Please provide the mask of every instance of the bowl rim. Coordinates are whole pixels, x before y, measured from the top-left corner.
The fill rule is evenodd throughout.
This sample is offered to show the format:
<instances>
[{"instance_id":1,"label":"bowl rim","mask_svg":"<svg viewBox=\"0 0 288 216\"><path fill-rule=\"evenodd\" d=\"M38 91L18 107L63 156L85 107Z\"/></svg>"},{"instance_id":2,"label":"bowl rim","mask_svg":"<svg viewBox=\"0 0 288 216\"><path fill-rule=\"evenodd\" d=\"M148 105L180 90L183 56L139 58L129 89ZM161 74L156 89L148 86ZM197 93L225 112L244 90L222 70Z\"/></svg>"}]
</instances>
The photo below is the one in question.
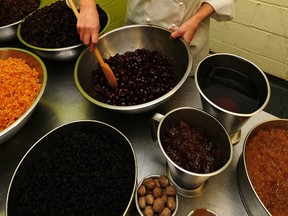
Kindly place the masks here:
<instances>
[{"instance_id":1,"label":"bowl rim","mask_svg":"<svg viewBox=\"0 0 288 216\"><path fill-rule=\"evenodd\" d=\"M137 185L135 193L135 202L138 213L142 216L145 216L142 213L138 204L138 195L137 193L138 189L142 184L145 179L150 178L158 178L162 175L164 175L168 178L169 182L170 185L175 186L170 180L166 174L150 174L142 178L138 184ZM171 216L175 216L177 213L179 206L179 197L177 191L176 192L175 198L176 204L176 208Z\"/></svg>"},{"instance_id":2,"label":"bowl rim","mask_svg":"<svg viewBox=\"0 0 288 216\"><path fill-rule=\"evenodd\" d=\"M38 50L38 51L53 52L64 51L80 47L85 46L83 42L75 45L58 48L50 48L38 47L31 44L27 42L22 38L21 33L21 24L25 22L25 20L27 17L32 15L35 11L33 11L33 12L18 22L19 22L19 24L17 28L17 32L16 32L18 40L23 44L31 49ZM102 8L102 10L106 13L107 17L107 21L106 25L100 33L99 31L99 36L100 36L105 33L109 26L111 17L110 16L108 12ZM41 7L36 10L43 8Z\"/></svg>"},{"instance_id":3,"label":"bowl rim","mask_svg":"<svg viewBox=\"0 0 288 216\"><path fill-rule=\"evenodd\" d=\"M4 26L0 26L0 31L6 29L4 28L12 27L16 27L16 25L20 23L22 20L23 19L20 20L13 23L8 24Z\"/></svg>"},{"instance_id":4,"label":"bowl rim","mask_svg":"<svg viewBox=\"0 0 288 216\"><path fill-rule=\"evenodd\" d=\"M222 52L220 53L214 53L207 56L199 62L199 63L196 68L195 73L195 81L196 87L202 97L212 105L210 106L212 106L222 111L222 112L241 117L250 117L255 115L263 110L267 105L270 99L271 95L271 89L269 81L266 75L265 74L256 64L249 60L245 58L235 54ZM249 63L250 64L258 70L262 75L264 80L265 80L267 87L267 96L265 102L262 104L263 105L253 112L249 113L239 113L230 111L223 108L217 105L208 98L204 93L201 88L197 78L199 68L202 62L203 62L208 59L215 57L216 56L228 56L237 58Z\"/></svg>"},{"instance_id":5,"label":"bowl rim","mask_svg":"<svg viewBox=\"0 0 288 216\"><path fill-rule=\"evenodd\" d=\"M79 56L76 62L74 69L74 80L78 89L82 95L92 103L101 107L116 111L138 111L163 102L164 100L169 98L171 96L181 87L188 77L190 72L192 68L193 59L191 54L190 47L186 44L182 38L178 38L182 42L185 47L187 51L187 58L192 60L188 62L188 64L186 70L183 77L181 79L170 91L160 97L148 102L140 104L129 106L120 106L112 105L105 103L99 101L87 94L81 85L78 78L78 74L79 72L77 70L80 63L80 61L85 54L85 53L89 51L89 48L84 49ZM108 32L104 34L99 37L99 41L101 41L101 39L107 35L112 34L118 31L121 31L128 28L154 28L163 30L168 32L172 32L171 31L163 27L157 25L137 24L132 24L134 25L129 25L120 27Z\"/></svg>"},{"instance_id":6,"label":"bowl rim","mask_svg":"<svg viewBox=\"0 0 288 216\"><path fill-rule=\"evenodd\" d=\"M39 63L40 64L42 69L43 69L43 77L42 86L37 96L34 101L28 109L15 121L9 126L0 132L0 139L6 135L9 132L16 128L18 124L20 124L28 115L32 113L32 112L38 104L44 93L47 83L47 79L48 75L47 74L47 70L45 65L41 58L39 57L35 54L27 50L21 48L7 47L2 47L0 50L11 50L24 53L29 55L36 59ZM4 144L6 140L4 140ZM1 145L1 141L0 143Z\"/></svg>"},{"instance_id":7,"label":"bowl rim","mask_svg":"<svg viewBox=\"0 0 288 216\"><path fill-rule=\"evenodd\" d=\"M243 142L242 153L242 157L244 168L245 174L248 180L250 188L251 188L258 201L265 211L269 214L271 214L270 213L258 195L252 183L250 176L249 177L246 161L246 148L248 140L255 136L255 131L261 130L262 126L269 125L266 127L270 128L274 126L270 125L272 126L269 126L270 123L274 124L273 123L283 122L288 124L288 119L273 119L269 120L266 120L259 123L253 126L248 132Z\"/></svg>"}]
</instances>

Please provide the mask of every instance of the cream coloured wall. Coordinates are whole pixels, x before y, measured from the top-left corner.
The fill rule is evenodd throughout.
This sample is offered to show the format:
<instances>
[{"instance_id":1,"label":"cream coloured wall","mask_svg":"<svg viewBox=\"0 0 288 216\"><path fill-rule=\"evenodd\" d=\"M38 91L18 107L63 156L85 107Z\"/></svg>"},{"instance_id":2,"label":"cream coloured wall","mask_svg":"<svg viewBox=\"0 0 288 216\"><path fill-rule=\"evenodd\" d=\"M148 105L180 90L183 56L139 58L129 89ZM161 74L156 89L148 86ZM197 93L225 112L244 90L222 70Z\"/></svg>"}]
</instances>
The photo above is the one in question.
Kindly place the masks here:
<instances>
[{"instance_id":1,"label":"cream coloured wall","mask_svg":"<svg viewBox=\"0 0 288 216\"><path fill-rule=\"evenodd\" d=\"M220 23L213 20L211 21L210 40L210 49L214 52L227 52L239 55L250 60L260 67L263 71L283 79L288 80L288 0L237 0L236 7L236 16L233 21Z\"/></svg>"}]
</instances>

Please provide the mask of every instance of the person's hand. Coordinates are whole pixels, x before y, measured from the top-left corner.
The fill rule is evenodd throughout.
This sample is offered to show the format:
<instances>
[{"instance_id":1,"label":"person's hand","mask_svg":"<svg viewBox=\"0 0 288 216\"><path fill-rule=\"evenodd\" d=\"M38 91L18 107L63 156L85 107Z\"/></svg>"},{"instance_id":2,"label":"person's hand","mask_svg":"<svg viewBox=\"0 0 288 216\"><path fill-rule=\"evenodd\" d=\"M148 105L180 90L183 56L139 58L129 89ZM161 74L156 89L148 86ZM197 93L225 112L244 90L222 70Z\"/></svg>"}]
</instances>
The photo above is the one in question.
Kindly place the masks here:
<instances>
[{"instance_id":1,"label":"person's hand","mask_svg":"<svg viewBox=\"0 0 288 216\"><path fill-rule=\"evenodd\" d=\"M215 12L214 8L209 4L207 3L203 3L197 12L188 20L182 24L179 28L171 29L173 31L171 34L171 38L175 38L182 37L184 41L189 45L194 36L199 26L204 19L208 18L211 14Z\"/></svg>"},{"instance_id":2,"label":"person's hand","mask_svg":"<svg viewBox=\"0 0 288 216\"><path fill-rule=\"evenodd\" d=\"M80 7L80 12L77 21L77 30L80 36L80 40L87 46L89 46L90 50L94 50L98 42L98 35L100 27L100 25L99 16L96 7L96 5L92 5L95 7L88 6L84 7Z\"/></svg>"},{"instance_id":3,"label":"person's hand","mask_svg":"<svg viewBox=\"0 0 288 216\"><path fill-rule=\"evenodd\" d=\"M171 36L171 38L175 39L179 37L182 37L184 41L189 45L194 36L198 28L199 24L200 23L195 23L191 21L193 19L191 19L185 22L178 28L170 29L173 31L170 36Z\"/></svg>"}]
</instances>

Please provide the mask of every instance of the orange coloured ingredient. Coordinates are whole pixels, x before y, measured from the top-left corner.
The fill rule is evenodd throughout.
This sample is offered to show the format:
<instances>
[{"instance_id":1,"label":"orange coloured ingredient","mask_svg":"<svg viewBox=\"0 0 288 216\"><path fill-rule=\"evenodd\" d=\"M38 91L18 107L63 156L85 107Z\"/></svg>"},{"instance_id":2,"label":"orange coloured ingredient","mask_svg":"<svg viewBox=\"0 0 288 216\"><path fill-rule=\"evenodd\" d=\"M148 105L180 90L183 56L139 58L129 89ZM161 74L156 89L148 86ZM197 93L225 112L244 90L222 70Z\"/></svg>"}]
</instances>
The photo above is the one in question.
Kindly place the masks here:
<instances>
[{"instance_id":1,"label":"orange coloured ingredient","mask_svg":"<svg viewBox=\"0 0 288 216\"><path fill-rule=\"evenodd\" d=\"M250 179L260 199L268 210L273 216L288 216L288 130L277 128L272 128L268 130L260 130L247 144L245 153L247 169Z\"/></svg>"},{"instance_id":2,"label":"orange coloured ingredient","mask_svg":"<svg viewBox=\"0 0 288 216\"><path fill-rule=\"evenodd\" d=\"M0 59L0 131L2 131L13 123L21 116L26 112L35 100L39 93L41 89L42 85L39 81L39 72L32 68L27 64L25 60L18 58L14 58L10 57L6 59Z\"/></svg>"}]
</instances>

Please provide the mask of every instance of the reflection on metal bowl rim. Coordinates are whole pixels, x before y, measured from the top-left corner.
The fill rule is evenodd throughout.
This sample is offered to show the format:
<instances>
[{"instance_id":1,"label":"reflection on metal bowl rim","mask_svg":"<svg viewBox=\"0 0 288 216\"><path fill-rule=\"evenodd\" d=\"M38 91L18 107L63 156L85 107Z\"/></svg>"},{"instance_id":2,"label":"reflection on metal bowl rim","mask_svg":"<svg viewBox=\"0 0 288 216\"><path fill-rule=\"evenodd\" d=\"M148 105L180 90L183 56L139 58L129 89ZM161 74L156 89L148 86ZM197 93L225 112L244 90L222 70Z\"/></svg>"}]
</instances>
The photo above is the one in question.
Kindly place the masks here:
<instances>
[{"instance_id":1,"label":"reflection on metal bowl rim","mask_svg":"<svg viewBox=\"0 0 288 216\"><path fill-rule=\"evenodd\" d=\"M24 57L29 58L31 58L36 61L38 67L41 68L40 74L41 78L42 86L40 91L38 95L28 110L12 124L2 131L0 131L0 144L4 143L6 141L19 131L28 120L29 119L40 100L43 94L46 87L47 81L47 72L45 64L43 62L38 56L31 52L23 49L7 47L8 48L0 48L0 55L1 57L1 53L10 52L15 54L6 55L2 54L6 57L13 57L25 59ZM34 62L33 66L37 65ZM29 61L26 62L29 64Z\"/></svg>"},{"instance_id":2,"label":"reflection on metal bowl rim","mask_svg":"<svg viewBox=\"0 0 288 216\"><path fill-rule=\"evenodd\" d=\"M131 43L131 41L129 41L129 36L135 38L134 32L140 33L149 31L153 31L161 35L170 33L170 31L164 28L158 26L148 25L130 25L115 29L102 35L99 39L98 45L99 51L104 53L102 58L109 58L117 53L121 54L125 51L133 51L137 49L146 48L145 45L150 47L152 43L149 42L149 37L144 39L144 36L140 37L142 35L137 35L139 42L135 43ZM85 49L79 56L75 66L74 73L74 77L76 85L81 94L87 99L91 102L101 107L112 110L121 112L136 113L147 111L161 104L168 99L181 87L188 77L192 66L192 56L190 52L190 49L186 43L181 39L179 39L180 42L174 46L175 50L176 45L181 44L181 48L186 50L185 56L188 60L185 70L181 79L177 83L170 91L156 99L153 100L146 103L136 105L128 106L116 106L101 102L90 95L85 90L81 84L79 67L83 67L81 62L86 59L84 57L89 57L89 48ZM122 40L126 39L126 43L128 43L128 40L130 45L126 48L124 42L121 44L119 42L120 38L115 39L115 37L123 37L124 32L127 32L127 37L128 39L122 38ZM117 48L112 47L114 43L118 43ZM119 48L119 44L121 47L124 43L123 47ZM166 40L170 40L168 36ZM163 40L163 44L166 42ZM158 43L157 46L161 46ZM94 61L91 58L90 61ZM87 82L90 80L84 80ZM167 50L167 47L164 48ZM134 31L131 35L132 31Z\"/></svg>"}]
</instances>

